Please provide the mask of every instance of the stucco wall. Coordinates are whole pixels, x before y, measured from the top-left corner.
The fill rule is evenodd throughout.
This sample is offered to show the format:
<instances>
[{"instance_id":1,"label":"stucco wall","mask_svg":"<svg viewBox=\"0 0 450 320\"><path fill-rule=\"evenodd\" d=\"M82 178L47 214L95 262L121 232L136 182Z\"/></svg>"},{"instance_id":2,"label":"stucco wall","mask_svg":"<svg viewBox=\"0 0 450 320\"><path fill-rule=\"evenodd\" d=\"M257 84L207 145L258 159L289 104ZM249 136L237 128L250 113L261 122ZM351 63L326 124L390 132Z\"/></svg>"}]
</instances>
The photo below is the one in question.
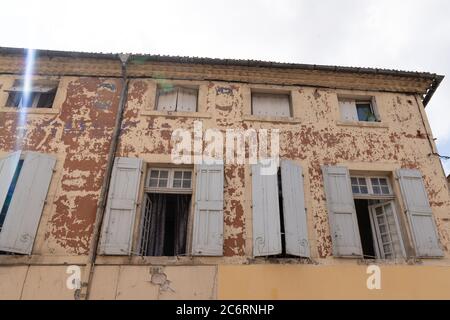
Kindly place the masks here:
<instances>
[{"instance_id":1,"label":"stucco wall","mask_svg":"<svg viewBox=\"0 0 450 320\"><path fill-rule=\"evenodd\" d=\"M426 86L423 81L364 76L338 75L258 69L175 65L168 63L145 63L130 65L130 76L140 76L144 78L130 80L117 156L142 158L147 164L171 162L171 135L174 129L183 128L192 131L194 121L202 121L204 130L214 128L223 132L227 129L280 129L280 157L295 160L303 166L309 238L313 264L307 265L294 261L252 259L252 237L251 178L249 165L225 164L224 217L224 257L204 258L185 257L176 259L128 257L98 257L92 284L91 299L235 298L351 298L379 298L382 294L370 292L365 288L366 268L356 261L333 258L321 167L324 163L347 165L351 170L382 172L390 175L397 201L397 209L405 227L406 222L398 184L392 175L397 168L417 168L422 172L445 255L444 259L425 259L410 267L404 263L381 265L386 278L385 298L449 298L448 272L450 244L450 196L439 159L428 155L436 148L427 138L428 122L419 98L414 94L388 92L384 91L414 92ZM0 257L0 299L7 298L74 298L74 292L65 287L67 264L83 265L88 251L116 115L121 87L118 64L90 59L43 59L36 70L37 74L51 74L60 81L54 108L22 114L3 108L8 95L2 90L11 85L15 75L0 75L0 156L17 149L53 154L58 158L31 257ZM174 82L169 78L177 78L176 83L200 86L198 113L171 114L154 111L156 83L150 76L166 77L165 83ZM255 118L250 115L251 89L271 91L281 90L292 94L293 119ZM337 94L375 96L381 123L369 125L348 125L340 122ZM0 57L0 72L19 74L23 71L17 59ZM376 91L365 91L322 88L340 80L343 87L371 88ZM151 282L156 265L169 282L162 285ZM249 85L246 81L262 83L265 78L280 85ZM208 78L237 80L233 82L204 80ZM21 128L25 129L23 138L18 135ZM302 82L306 85L281 85ZM137 226L133 243L136 248Z\"/></svg>"},{"instance_id":2,"label":"stucco wall","mask_svg":"<svg viewBox=\"0 0 450 320\"><path fill-rule=\"evenodd\" d=\"M131 80L118 156L139 157L150 163L171 163L170 156L172 147L171 134L177 127L193 131L194 120L203 121L203 129L216 128L224 132L229 128L245 129L280 129L280 157L295 160L303 166L305 178L305 198L308 218L310 242L313 258L327 258L331 256L331 243L321 165L328 164L334 165L339 164L346 165L350 170L383 172L391 176L398 207L403 224L407 224L398 184L392 175L397 168L416 168L422 172L442 243L448 259L450 244L449 224L450 214L450 201L444 175L438 158L429 155L434 147L427 138L425 126L427 122L421 103L414 95L361 91L336 90L289 86L284 87L194 81L185 83L200 86L199 113L202 118L186 115L179 117L162 112L147 112L154 107L156 80ZM251 256L251 179L248 165L225 164L225 188L224 193L225 209L224 256ZM260 119L250 116L251 89L279 90L290 91L292 96L293 118L289 121L268 118ZM380 123L350 126L340 121L337 94L374 96L381 119Z\"/></svg>"},{"instance_id":3,"label":"stucco wall","mask_svg":"<svg viewBox=\"0 0 450 320\"><path fill-rule=\"evenodd\" d=\"M61 77L52 79L60 79L53 109L29 110L21 113L11 108L4 108L8 94L3 89L9 89L16 77L4 75L0 78L0 139L0 155L16 150L33 151L54 155L57 161L33 250L33 255L82 255L87 254L92 233L98 199L103 181L110 144L118 106L121 81L116 79L85 77ZM23 130L22 136L19 130Z\"/></svg>"}]
</instances>

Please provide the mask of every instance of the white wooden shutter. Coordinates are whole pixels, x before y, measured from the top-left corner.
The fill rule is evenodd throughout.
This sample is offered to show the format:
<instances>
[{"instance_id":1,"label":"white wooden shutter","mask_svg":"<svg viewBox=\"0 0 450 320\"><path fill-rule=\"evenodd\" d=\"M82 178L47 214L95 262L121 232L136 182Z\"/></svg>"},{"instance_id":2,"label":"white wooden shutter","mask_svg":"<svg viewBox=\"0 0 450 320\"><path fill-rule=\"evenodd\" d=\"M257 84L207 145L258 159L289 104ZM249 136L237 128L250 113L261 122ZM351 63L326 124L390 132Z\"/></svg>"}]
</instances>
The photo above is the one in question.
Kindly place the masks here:
<instances>
[{"instance_id":1,"label":"white wooden shutter","mask_svg":"<svg viewBox=\"0 0 450 320\"><path fill-rule=\"evenodd\" d=\"M261 175L262 164L252 165L252 199L253 207L252 211L253 227L253 252L254 256L259 256L276 255L282 252L281 240L279 207L277 174L269 175Z\"/></svg>"},{"instance_id":2,"label":"white wooden shutter","mask_svg":"<svg viewBox=\"0 0 450 320\"><path fill-rule=\"evenodd\" d=\"M21 151L17 151L7 155L6 157L0 159L0 210L1 210L7 195L10 186L16 169L20 159Z\"/></svg>"},{"instance_id":3,"label":"white wooden shutter","mask_svg":"<svg viewBox=\"0 0 450 320\"><path fill-rule=\"evenodd\" d=\"M159 89L158 92L157 110L164 111L174 111L176 110L177 100L177 89L175 88L171 90L167 89Z\"/></svg>"},{"instance_id":4,"label":"white wooden shutter","mask_svg":"<svg viewBox=\"0 0 450 320\"><path fill-rule=\"evenodd\" d=\"M53 156L32 152L28 152L25 156L24 161L11 202L10 206L8 210L0 236L0 251L11 252L25 254L31 254L36 234L53 172L56 160Z\"/></svg>"},{"instance_id":5,"label":"white wooden shutter","mask_svg":"<svg viewBox=\"0 0 450 320\"><path fill-rule=\"evenodd\" d=\"M178 93L177 106L176 110L178 111L185 112L196 112L197 108L197 93L198 91L194 89L182 88L178 88Z\"/></svg>"},{"instance_id":6,"label":"white wooden shutter","mask_svg":"<svg viewBox=\"0 0 450 320\"><path fill-rule=\"evenodd\" d=\"M347 167L331 166L323 166L322 169L326 194L333 247L333 253L335 256L354 257L362 256L362 249L354 201L352 193L349 173Z\"/></svg>"},{"instance_id":7,"label":"white wooden shutter","mask_svg":"<svg viewBox=\"0 0 450 320\"><path fill-rule=\"evenodd\" d=\"M281 160L281 167L282 191L283 206L284 228L285 232L286 252L288 254L304 257L310 257L310 251L308 239L307 221L304 197L303 175L301 166L290 160Z\"/></svg>"},{"instance_id":8,"label":"white wooden shutter","mask_svg":"<svg viewBox=\"0 0 450 320\"><path fill-rule=\"evenodd\" d=\"M208 165L202 164L197 166L196 171L195 207L193 231L192 252L193 255L211 256L219 256L223 255L223 225L224 221L223 212L223 189L224 173L223 164Z\"/></svg>"},{"instance_id":9,"label":"white wooden shutter","mask_svg":"<svg viewBox=\"0 0 450 320\"><path fill-rule=\"evenodd\" d=\"M291 116L290 111L290 98L288 94L276 94L256 93L252 93L252 106L253 114L259 116L268 116L289 117Z\"/></svg>"},{"instance_id":10,"label":"white wooden shutter","mask_svg":"<svg viewBox=\"0 0 450 320\"><path fill-rule=\"evenodd\" d=\"M354 100L340 100L339 103L341 118L344 121L358 121L358 117L357 112L356 105Z\"/></svg>"},{"instance_id":11,"label":"white wooden shutter","mask_svg":"<svg viewBox=\"0 0 450 320\"><path fill-rule=\"evenodd\" d=\"M102 228L102 232L99 249L99 254L112 255L127 255L131 253L133 229L135 221L136 209L138 198L140 181L142 166L142 160L135 158L116 157L114 164L105 211Z\"/></svg>"},{"instance_id":12,"label":"white wooden shutter","mask_svg":"<svg viewBox=\"0 0 450 320\"><path fill-rule=\"evenodd\" d=\"M416 249L416 253L418 257L441 257L444 255L439 243L439 238L432 212L428 199L421 173L417 170L407 169L400 169L396 171L399 181L407 215Z\"/></svg>"}]
</instances>

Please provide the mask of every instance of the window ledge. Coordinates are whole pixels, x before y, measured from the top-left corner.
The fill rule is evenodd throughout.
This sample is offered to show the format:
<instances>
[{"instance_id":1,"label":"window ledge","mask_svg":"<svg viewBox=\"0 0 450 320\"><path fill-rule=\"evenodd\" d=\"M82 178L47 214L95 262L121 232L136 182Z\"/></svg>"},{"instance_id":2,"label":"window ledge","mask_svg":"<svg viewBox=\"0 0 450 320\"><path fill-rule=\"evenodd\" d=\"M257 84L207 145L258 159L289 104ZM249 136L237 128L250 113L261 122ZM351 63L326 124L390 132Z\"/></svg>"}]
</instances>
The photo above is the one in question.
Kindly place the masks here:
<instances>
[{"instance_id":1,"label":"window ledge","mask_svg":"<svg viewBox=\"0 0 450 320\"><path fill-rule=\"evenodd\" d=\"M11 113L17 113L36 114L57 114L61 111L59 109L51 108L23 108L19 109L14 107L0 107L0 112Z\"/></svg>"},{"instance_id":2,"label":"window ledge","mask_svg":"<svg viewBox=\"0 0 450 320\"><path fill-rule=\"evenodd\" d=\"M361 127L380 128L388 128L388 125L384 123L380 122L375 122L357 121L337 121L336 125L341 126Z\"/></svg>"},{"instance_id":3,"label":"window ledge","mask_svg":"<svg viewBox=\"0 0 450 320\"><path fill-rule=\"evenodd\" d=\"M269 116L265 117L252 115L245 115L241 118L245 121L265 122L270 122L289 123L299 123L301 122L299 118L289 117L273 117Z\"/></svg>"},{"instance_id":4,"label":"window ledge","mask_svg":"<svg viewBox=\"0 0 450 320\"><path fill-rule=\"evenodd\" d=\"M149 116L172 117L181 117L200 118L211 118L211 114L204 112L187 112L167 111L147 110L143 110L140 115Z\"/></svg>"}]
</instances>

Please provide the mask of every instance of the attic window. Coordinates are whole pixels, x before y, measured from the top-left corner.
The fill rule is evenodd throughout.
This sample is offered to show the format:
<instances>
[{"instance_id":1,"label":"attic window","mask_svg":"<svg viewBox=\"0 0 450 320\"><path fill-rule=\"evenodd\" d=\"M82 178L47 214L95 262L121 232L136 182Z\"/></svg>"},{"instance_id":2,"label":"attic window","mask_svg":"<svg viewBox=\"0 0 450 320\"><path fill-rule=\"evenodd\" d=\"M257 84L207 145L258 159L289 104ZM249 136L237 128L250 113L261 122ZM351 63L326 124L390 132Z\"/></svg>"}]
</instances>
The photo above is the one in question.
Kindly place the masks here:
<instances>
[{"instance_id":1,"label":"attic window","mask_svg":"<svg viewBox=\"0 0 450 320\"><path fill-rule=\"evenodd\" d=\"M258 116L264 116L287 117L291 117L290 94L282 94L260 93L252 93L252 114Z\"/></svg>"},{"instance_id":2,"label":"attic window","mask_svg":"<svg viewBox=\"0 0 450 320\"><path fill-rule=\"evenodd\" d=\"M347 99L339 99L339 104L341 116L341 119L345 121L377 122L379 119L374 101L374 99Z\"/></svg>"},{"instance_id":3,"label":"attic window","mask_svg":"<svg viewBox=\"0 0 450 320\"><path fill-rule=\"evenodd\" d=\"M157 92L157 96L156 109L162 111L194 112L198 111L197 110L197 105L198 89L178 86L172 86L168 87L158 87Z\"/></svg>"},{"instance_id":4,"label":"attic window","mask_svg":"<svg viewBox=\"0 0 450 320\"><path fill-rule=\"evenodd\" d=\"M24 87L23 80L16 80L13 86L8 90L9 94L6 106L16 108L52 108L56 93L58 83L53 81L37 80L33 82L29 90L30 91L25 92Z\"/></svg>"}]
</instances>

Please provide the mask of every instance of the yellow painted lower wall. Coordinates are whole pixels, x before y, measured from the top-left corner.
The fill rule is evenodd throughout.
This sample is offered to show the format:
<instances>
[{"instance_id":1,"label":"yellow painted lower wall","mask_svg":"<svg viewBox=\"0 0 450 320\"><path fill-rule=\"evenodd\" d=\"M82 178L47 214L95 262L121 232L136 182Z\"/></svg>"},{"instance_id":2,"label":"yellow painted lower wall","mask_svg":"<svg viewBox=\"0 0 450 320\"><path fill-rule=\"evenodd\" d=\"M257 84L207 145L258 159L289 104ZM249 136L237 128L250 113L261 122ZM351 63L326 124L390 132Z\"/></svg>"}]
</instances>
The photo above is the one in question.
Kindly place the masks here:
<instances>
[{"instance_id":1,"label":"yellow painted lower wall","mask_svg":"<svg viewBox=\"0 0 450 320\"><path fill-rule=\"evenodd\" d=\"M186 266L170 266L160 267L123 265L119 266L96 266L89 299L450 299L450 268L443 266L424 266L390 265L380 266L381 289L368 290L366 281L371 275L367 273L367 265L281 265L257 264L252 265ZM75 291L67 288L66 283L68 277L67 266L0 266L0 299L75 299Z\"/></svg>"}]
</instances>

